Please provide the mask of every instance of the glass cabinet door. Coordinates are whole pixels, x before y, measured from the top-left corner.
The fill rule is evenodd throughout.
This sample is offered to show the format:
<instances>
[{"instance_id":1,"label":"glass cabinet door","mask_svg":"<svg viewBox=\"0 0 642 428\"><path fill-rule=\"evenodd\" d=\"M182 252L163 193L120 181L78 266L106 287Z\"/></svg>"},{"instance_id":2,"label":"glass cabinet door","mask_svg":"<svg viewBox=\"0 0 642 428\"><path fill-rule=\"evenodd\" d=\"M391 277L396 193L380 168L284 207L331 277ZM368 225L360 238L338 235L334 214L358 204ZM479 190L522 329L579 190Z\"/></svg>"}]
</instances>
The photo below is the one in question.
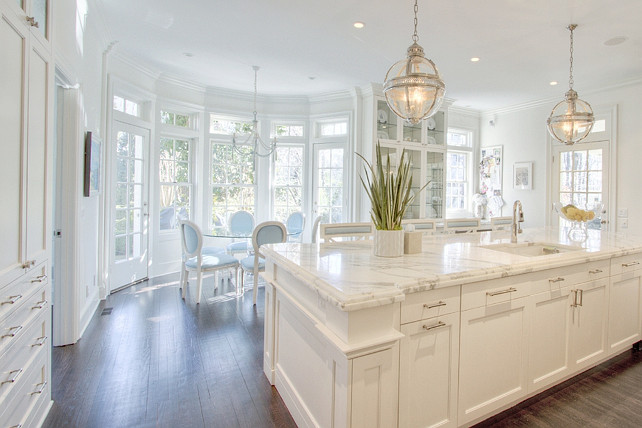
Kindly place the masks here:
<instances>
[{"instance_id":1,"label":"glass cabinet door","mask_svg":"<svg viewBox=\"0 0 642 428\"><path fill-rule=\"evenodd\" d=\"M421 176L421 171L422 159L421 161L422 150L405 149L406 156L410 163L410 172L412 175L412 181L411 194L415 194L415 198L406 211L404 218L411 219L416 219L421 217L420 209L421 205L420 187L425 183Z\"/></svg>"},{"instance_id":2,"label":"glass cabinet door","mask_svg":"<svg viewBox=\"0 0 642 428\"><path fill-rule=\"evenodd\" d=\"M426 138L425 143L430 145L434 145L445 146L445 128L444 124L445 120L445 113L439 110L435 115L425 120L426 124Z\"/></svg>"},{"instance_id":3,"label":"glass cabinet door","mask_svg":"<svg viewBox=\"0 0 642 428\"><path fill-rule=\"evenodd\" d=\"M422 123L420 122L417 124L413 125L404 121L403 124L403 140L406 142L421 142L421 135Z\"/></svg>"},{"instance_id":4,"label":"glass cabinet door","mask_svg":"<svg viewBox=\"0 0 642 428\"><path fill-rule=\"evenodd\" d=\"M393 111L389 107L385 100L379 100L377 103L376 122L377 126L376 131L376 140L398 140L397 133L397 117Z\"/></svg>"},{"instance_id":5,"label":"glass cabinet door","mask_svg":"<svg viewBox=\"0 0 642 428\"><path fill-rule=\"evenodd\" d=\"M444 218L443 206L444 188L444 152L432 152L428 151L426 158L426 180L430 182L425 191L426 194L425 217L430 218Z\"/></svg>"}]
</instances>

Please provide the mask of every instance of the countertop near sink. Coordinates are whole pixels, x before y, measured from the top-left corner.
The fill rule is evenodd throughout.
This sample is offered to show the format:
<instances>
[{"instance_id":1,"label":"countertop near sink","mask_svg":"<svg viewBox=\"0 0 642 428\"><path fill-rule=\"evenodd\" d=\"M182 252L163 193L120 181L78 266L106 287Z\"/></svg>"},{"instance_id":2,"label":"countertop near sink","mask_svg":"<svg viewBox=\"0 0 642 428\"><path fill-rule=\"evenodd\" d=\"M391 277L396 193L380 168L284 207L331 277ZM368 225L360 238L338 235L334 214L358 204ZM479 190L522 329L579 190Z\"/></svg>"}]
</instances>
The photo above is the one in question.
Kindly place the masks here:
<instances>
[{"instance_id":1,"label":"countertop near sink","mask_svg":"<svg viewBox=\"0 0 642 428\"><path fill-rule=\"evenodd\" d=\"M392 258L377 257L372 255L372 241L359 241L336 243L307 244L289 243L267 245L263 247L266 257L315 290L322 298L346 311L361 309L404 300L405 294L420 291L502 277L642 252L642 238L633 239L591 230L587 241L580 243L569 242L565 230L543 228L539 229L526 229L518 237L518 242L543 242L575 247L579 250L534 257L496 251L483 247L489 245L510 243L510 232L504 231L463 234L424 236L422 253Z\"/></svg>"}]
</instances>

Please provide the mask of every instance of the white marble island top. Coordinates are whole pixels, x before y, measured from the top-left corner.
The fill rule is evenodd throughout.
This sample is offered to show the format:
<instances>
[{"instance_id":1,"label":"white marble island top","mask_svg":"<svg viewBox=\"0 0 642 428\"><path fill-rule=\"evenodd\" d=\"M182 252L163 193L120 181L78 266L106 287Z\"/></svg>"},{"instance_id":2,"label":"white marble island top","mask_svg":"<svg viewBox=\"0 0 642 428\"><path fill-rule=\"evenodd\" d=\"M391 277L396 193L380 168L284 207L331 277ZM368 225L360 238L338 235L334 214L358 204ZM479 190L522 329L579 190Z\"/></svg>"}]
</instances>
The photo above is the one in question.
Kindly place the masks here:
<instances>
[{"instance_id":1,"label":"white marble island top","mask_svg":"<svg viewBox=\"0 0 642 428\"><path fill-rule=\"evenodd\" d=\"M426 236L423 241L423 249L421 253L392 258L375 257L372 253L372 241L361 241L321 244L299 244L291 243L268 245L262 247L266 257L312 288L323 298L346 312L405 300L405 294L409 293L509 276L642 252L642 240L625 238L590 230L589 240L581 243L569 242L564 230L550 229L528 229L518 236L518 242L544 242L548 244L576 247L575 251L535 256L525 256L491 250L483 246L510 243L510 233L505 231L464 234Z\"/></svg>"}]
</instances>

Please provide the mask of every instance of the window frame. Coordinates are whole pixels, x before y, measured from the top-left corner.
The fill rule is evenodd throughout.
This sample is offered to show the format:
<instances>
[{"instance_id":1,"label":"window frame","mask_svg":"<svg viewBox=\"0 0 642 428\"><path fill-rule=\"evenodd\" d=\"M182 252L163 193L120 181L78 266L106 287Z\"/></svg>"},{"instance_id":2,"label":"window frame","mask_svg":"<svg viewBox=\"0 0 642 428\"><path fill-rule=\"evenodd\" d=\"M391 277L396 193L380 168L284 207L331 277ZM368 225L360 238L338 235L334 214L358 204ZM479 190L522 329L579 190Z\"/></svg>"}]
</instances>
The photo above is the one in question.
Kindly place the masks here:
<instances>
[{"instance_id":1,"label":"window frame","mask_svg":"<svg viewBox=\"0 0 642 428\"><path fill-rule=\"evenodd\" d=\"M161 197L161 193L164 186L181 187L187 187L189 192L188 211L188 218L192 218L195 207L194 200L195 192L194 151L197 146L197 138L165 132L161 132L159 139L158 152L158 173L157 177L158 189L158 215L159 213L158 230L160 234L171 233L177 229L177 227L164 229L160 228ZM174 143L174 151L176 146L176 140L188 142L188 158L187 162L188 168L188 180L186 183L172 182L167 182L161 181L161 163L164 161L172 161L175 165L177 161L175 155L172 160L165 159L161 156L162 142L163 139L171 139ZM174 197L173 202L177 199Z\"/></svg>"},{"instance_id":2,"label":"window frame","mask_svg":"<svg viewBox=\"0 0 642 428\"><path fill-rule=\"evenodd\" d=\"M473 172L474 156L474 131L469 129L454 127L449 127L446 131L446 154L445 158L446 172L446 176L444 193L445 201L445 217L451 217L470 216L472 211L472 198L475 179ZM460 154L465 156L464 180L453 180L449 179L450 166L449 165L449 154ZM449 183L464 183L463 207L454 209L448 207L449 203L448 186ZM452 133L466 136L467 145L455 145L449 144L448 135Z\"/></svg>"},{"instance_id":3,"label":"window frame","mask_svg":"<svg viewBox=\"0 0 642 428\"><path fill-rule=\"evenodd\" d=\"M281 148L302 148L301 165L301 183L299 186L283 185L277 185L276 180L276 162L274 154L270 157L271 165L270 179L271 184L270 189L270 204L271 218L280 221L276 213L276 206L275 192L277 187L289 189L290 188L300 188L301 204L298 210L305 213L306 200L305 199L305 191L308 178L306 174L306 159L307 155L306 150L306 144L303 137L289 137L292 138L296 138L297 141L290 140L277 144L277 151ZM288 205L288 215L295 211L290 210ZM286 167L290 168L293 166L289 164ZM287 216L282 221L285 223Z\"/></svg>"}]
</instances>

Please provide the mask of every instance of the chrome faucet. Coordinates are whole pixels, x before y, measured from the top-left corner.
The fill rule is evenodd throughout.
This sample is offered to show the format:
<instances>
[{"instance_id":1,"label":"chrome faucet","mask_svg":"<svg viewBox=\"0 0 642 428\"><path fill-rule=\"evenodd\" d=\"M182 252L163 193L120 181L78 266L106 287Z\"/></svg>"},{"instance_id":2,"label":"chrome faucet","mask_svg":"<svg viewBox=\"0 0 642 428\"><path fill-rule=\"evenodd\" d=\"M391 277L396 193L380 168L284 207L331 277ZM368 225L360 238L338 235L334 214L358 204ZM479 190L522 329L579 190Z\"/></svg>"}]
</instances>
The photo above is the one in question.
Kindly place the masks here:
<instances>
[{"instance_id":1,"label":"chrome faucet","mask_svg":"<svg viewBox=\"0 0 642 428\"><path fill-rule=\"evenodd\" d=\"M524 218L521 201L516 200L513 205L511 231L512 229L511 238L511 243L517 243L517 234L522 232L521 228L520 223L524 222Z\"/></svg>"}]
</instances>

